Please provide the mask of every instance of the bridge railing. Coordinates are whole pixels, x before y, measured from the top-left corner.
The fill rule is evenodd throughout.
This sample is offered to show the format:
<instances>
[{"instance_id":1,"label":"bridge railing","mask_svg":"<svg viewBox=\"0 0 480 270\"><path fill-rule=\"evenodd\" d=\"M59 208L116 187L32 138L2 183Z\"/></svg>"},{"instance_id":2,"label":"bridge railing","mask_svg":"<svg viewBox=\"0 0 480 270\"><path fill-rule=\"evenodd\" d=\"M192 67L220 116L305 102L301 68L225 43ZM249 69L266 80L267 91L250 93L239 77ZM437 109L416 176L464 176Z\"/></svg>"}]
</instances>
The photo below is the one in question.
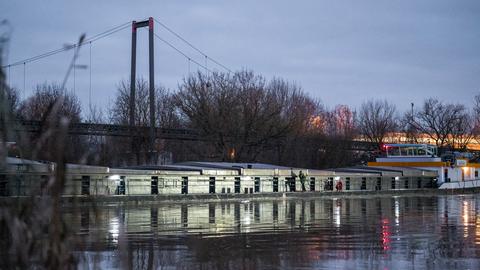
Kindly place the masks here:
<instances>
[{"instance_id":1,"label":"bridge railing","mask_svg":"<svg viewBox=\"0 0 480 270\"><path fill-rule=\"evenodd\" d=\"M68 133L74 135L106 136L117 136L121 137L144 136L149 132L150 127L146 126L136 126L132 128L127 125L106 124L90 123L71 123L68 127ZM155 130L155 136L158 138L185 140L199 140L199 134L194 130L187 129L165 128L157 127ZM47 127L45 123L41 121L29 120L18 120L10 126L13 126L15 131L36 133L40 132Z\"/></svg>"}]
</instances>

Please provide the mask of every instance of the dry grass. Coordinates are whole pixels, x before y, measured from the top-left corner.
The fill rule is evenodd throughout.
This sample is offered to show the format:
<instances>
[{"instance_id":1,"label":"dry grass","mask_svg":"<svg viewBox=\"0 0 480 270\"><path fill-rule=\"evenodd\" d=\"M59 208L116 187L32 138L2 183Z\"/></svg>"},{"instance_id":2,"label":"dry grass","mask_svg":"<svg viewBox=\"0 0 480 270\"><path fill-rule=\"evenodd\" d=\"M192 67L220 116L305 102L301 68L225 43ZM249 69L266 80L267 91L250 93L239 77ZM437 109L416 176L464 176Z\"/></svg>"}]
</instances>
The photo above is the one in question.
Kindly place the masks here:
<instances>
[{"instance_id":1,"label":"dry grass","mask_svg":"<svg viewBox=\"0 0 480 270\"><path fill-rule=\"evenodd\" d=\"M48 183L43 190L38 189L31 192L29 199L11 198L0 201L0 269L22 269L26 268L41 269L71 269L76 268L77 260L73 254L73 250L78 240L63 220L61 208L61 199L65 182L65 160L64 153L68 146L66 142L68 125L68 119L61 117L51 117L49 121L45 123L46 128L40 136L41 140L36 141L35 149L47 149L55 161L55 167L54 174L49 178ZM0 75L0 123L1 127L0 150L0 170L5 169L7 152L6 142L13 139L20 140L19 134L14 134L14 124L12 113L9 109L8 87L5 82L5 75L2 69ZM77 46L72 61L67 70L62 86L64 88L81 46ZM59 107L62 102L62 97L50 108L49 115L58 116ZM78 44L82 44L85 35L81 35Z\"/></svg>"}]
</instances>

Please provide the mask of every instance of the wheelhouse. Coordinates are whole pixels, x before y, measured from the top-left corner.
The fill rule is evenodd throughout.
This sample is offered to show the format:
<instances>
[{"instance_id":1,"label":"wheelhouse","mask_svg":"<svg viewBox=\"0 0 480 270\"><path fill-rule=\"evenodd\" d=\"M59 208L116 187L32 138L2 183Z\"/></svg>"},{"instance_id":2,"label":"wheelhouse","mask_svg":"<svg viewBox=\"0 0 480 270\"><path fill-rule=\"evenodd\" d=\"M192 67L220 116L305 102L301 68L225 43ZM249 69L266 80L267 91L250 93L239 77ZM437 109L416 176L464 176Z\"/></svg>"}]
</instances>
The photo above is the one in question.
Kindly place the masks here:
<instances>
[{"instance_id":1,"label":"wheelhouse","mask_svg":"<svg viewBox=\"0 0 480 270\"><path fill-rule=\"evenodd\" d=\"M437 157L437 147L432 145L426 144L386 144L383 146L387 157Z\"/></svg>"}]
</instances>

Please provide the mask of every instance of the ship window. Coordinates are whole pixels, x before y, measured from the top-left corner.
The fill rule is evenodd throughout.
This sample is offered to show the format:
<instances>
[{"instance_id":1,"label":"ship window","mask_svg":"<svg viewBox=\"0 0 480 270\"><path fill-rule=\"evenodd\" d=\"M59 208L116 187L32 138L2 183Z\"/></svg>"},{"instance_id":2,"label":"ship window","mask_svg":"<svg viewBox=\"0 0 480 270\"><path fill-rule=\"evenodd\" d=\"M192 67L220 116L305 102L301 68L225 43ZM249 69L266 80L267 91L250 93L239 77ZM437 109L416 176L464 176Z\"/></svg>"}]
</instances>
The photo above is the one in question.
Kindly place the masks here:
<instances>
[{"instance_id":1,"label":"ship window","mask_svg":"<svg viewBox=\"0 0 480 270\"><path fill-rule=\"evenodd\" d=\"M422 145L400 144L387 144L386 147L387 156L436 156L437 152L437 150L435 146L427 145Z\"/></svg>"},{"instance_id":2,"label":"ship window","mask_svg":"<svg viewBox=\"0 0 480 270\"><path fill-rule=\"evenodd\" d=\"M188 194L188 177L182 177L181 186L181 194Z\"/></svg>"},{"instance_id":3,"label":"ship window","mask_svg":"<svg viewBox=\"0 0 480 270\"><path fill-rule=\"evenodd\" d=\"M215 177L210 177L209 180L209 193L215 193Z\"/></svg>"},{"instance_id":4,"label":"ship window","mask_svg":"<svg viewBox=\"0 0 480 270\"><path fill-rule=\"evenodd\" d=\"M273 192L278 192L278 177L274 177L273 180Z\"/></svg>"},{"instance_id":5,"label":"ship window","mask_svg":"<svg viewBox=\"0 0 480 270\"><path fill-rule=\"evenodd\" d=\"M84 195L90 195L90 176L82 176L81 187L81 194Z\"/></svg>"},{"instance_id":6,"label":"ship window","mask_svg":"<svg viewBox=\"0 0 480 270\"><path fill-rule=\"evenodd\" d=\"M315 179L316 178L312 177L310 179L310 191L315 191Z\"/></svg>"},{"instance_id":7,"label":"ship window","mask_svg":"<svg viewBox=\"0 0 480 270\"><path fill-rule=\"evenodd\" d=\"M366 190L366 179L364 176L362 179L361 186L361 190Z\"/></svg>"},{"instance_id":8,"label":"ship window","mask_svg":"<svg viewBox=\"0 0 480 270\"><path fill-rule=\"evenodd\" d=\"M240 193L240 177L235 177L234 184L234 193Z\"/></svg>"},{"instance_id":9,"label":"ship window","mask_svg":"<svg viewBox=\"0 0 480 270\"><path fill-rule=\"evenodd\" d=\"M152 195L157 194L158 194L158 178L157 176L153 176L152 178L151 176L151 193Z\"/></svg>"},{"instance_id":10,"label":"ship window","mask_svg":"<svg viewBox=\"0 0 480 270\"><path fill-rule=\"evenodd\" d=\"M375 189L377 190L381 190L382 187L381 182L381 177L378 177L376 183Z\"/></svg>"},{"instance_id":11,"label":"ship window","mask_svg":"<svg viewBox=\"0 0 480 270\"><path fill-rule=\"evenodd\" d=\"M259 192L260 192L260 177L255 177L254 182L254 189L256 193Z\"/></svg>"}]
</instances>

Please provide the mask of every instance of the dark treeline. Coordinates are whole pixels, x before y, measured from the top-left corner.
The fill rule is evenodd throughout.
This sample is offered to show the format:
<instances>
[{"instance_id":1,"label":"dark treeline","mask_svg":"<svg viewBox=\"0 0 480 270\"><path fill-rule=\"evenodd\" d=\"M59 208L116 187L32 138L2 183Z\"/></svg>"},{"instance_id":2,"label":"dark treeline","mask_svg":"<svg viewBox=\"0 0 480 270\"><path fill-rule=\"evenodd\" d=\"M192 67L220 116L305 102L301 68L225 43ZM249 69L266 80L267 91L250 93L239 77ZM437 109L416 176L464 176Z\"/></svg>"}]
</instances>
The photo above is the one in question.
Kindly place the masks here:
<instances>
[{"instance_id":1,"label":"dark treeline","mask_svg":"<svg viewBox=\"0 0 480 270\"><path fill-rule=\"evenodd\" d=\"M443 149L466 149L468 144L477 141L479 128L480 96L476 96L472 112L465 105L446 103L433 98L426 99L416 110L409 110L403 113L399 112L394 104L384 100L370 100L362 104L357 110L345 105L328 107L304 92L299 85L280 78L268 79L251 71L241 71L231 74L225 73L197 74L183 79L175 92L156 86L156 126L168 128L183 128L196 130L204 140L190 141L156 140L155 147L159 162L195 160L239 162L263 162L289 166L317 168L338 167L359 164L371 158L370 153L350 150L353 139L375 143L378 147L387 142L431 142ZM37 86L33 94L25 100L20 100L14 88L7 91L10 108L16 118L49 122L50 118L60 117L72 122L108 123L128 125L130 82L122 81L118 84L114 104L109 108L88 108L89 112L82 112L80 102L76 96L54 84L42 84ZM131 138L106 137L69 136L69 148L65 153L67 161L98 165L121 166L147 163L147 155L150 150L147 133L144 138L137 139L133 156ZM39 140L50 140L53 144L55 139L33 135L17 139L20 155L29 158L52 160L47 150L50 143ZM135 123L140 126L149 126L148 82L140 78L136 83L136 101ZM55 115L48 114L56 103L60 107Z\"/></svg>"}]
</instances>

